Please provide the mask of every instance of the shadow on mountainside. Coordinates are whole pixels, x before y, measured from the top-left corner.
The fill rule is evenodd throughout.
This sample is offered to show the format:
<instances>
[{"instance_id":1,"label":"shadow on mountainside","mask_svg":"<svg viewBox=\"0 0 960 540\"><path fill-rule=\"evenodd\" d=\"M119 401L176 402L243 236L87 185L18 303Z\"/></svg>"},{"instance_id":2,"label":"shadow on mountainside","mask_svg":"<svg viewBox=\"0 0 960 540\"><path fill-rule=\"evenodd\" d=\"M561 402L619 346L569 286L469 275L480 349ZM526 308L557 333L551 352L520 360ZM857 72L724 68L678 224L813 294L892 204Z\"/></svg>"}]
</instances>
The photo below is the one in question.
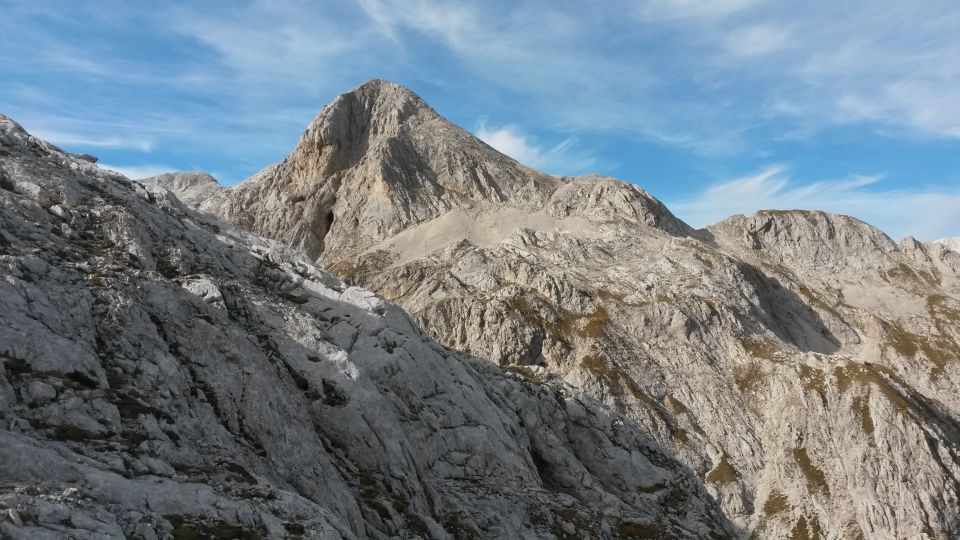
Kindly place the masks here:
<instances>
[{"instance_id":1,"label":"shadow on mountainside","mask_svg":"<svg viewBox=\"0 0 960 540\"><path fill-rule=\"evenodd\" d=\"M794 346L801 351L831 354L841 349L841 342L830 329L816 309L812 307L812 299L806 299L787 287L776 277L770 276L757 267L745 262L738 262L737 268L753 287L759 302L752 307L751 314L755 320L760 322L783 342ZM742 320L748 326L755 324L749 320Z\"/></svg>"}]
</instances>

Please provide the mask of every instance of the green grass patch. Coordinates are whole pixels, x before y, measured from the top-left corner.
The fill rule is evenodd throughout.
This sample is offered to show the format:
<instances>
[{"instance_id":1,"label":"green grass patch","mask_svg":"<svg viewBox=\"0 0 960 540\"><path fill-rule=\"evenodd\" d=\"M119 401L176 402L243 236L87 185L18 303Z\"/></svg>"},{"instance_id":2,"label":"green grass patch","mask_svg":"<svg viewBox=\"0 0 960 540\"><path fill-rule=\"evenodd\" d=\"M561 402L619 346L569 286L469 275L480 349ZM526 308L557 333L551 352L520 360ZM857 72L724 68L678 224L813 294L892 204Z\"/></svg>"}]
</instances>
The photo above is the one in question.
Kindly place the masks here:
<instances>
[{"instance_id":1,"label":"green grass patch","mask_svg":"<svg viewBox=\"0 0 960 540\"><path fill-rule=\"evenodd\" d=\"M637 399L646 400L647 397L633 380L617 366L613 364L606 358L599 354L589 354L580 359L579 366L595 374L604 380L613 388L617 389L622 395L625 391Z\"/></svg>"},{"instance_id":2,"label":"green grass patch","mask_svg":"<svg viewBox=\"0 0 960 540\"><path fill-rule=\"evenodd\" d=\"M733 375L735 384L743 396L749 396L763 386L766 380L766 376L763 370L763 365L759 362L754 360L744 364L733 367Z\"/></svg>"},{"instance_id":3,"label":"green grass patch","mask_svg":"<svg viewBox=\"0 0 960 540\"><path fill-rule=\"evenodd\" d=\"M766 338L754 336L739 338L743 348L749 355L755 358L776 362L778 359L776 355L780 348L772 341Z\"/></svg>"},{"instance_id":4,"label":"green grass patch","mask_svg":"<svg viewBox=\"0 0 960 540\"><path fill-rule=\"evenodd\" d=\"M854 384L865 386L874 385L886 399L899 411L905 411L909 409L909 403L900 391L891 384L889 378L893 375L891 370L878 365L849 363L844 366L838 366L834 368L834 377L841 393L845 392Z\"/></svg>"},{"instance_id":5,"label":"green grass patch","mask_svg":"<svg viewBox=\"0 0 960 540\"><path fill-rule=\"evenodd\" d=\"M825 402L826 388L826 376L824 372L817 368L813 368L801 363L798 367L803 388L807 391L817 392Z\"/></svg>"},{"instance_id":6,"label":"green grass patch","mask_svg":"<svg viewBox=\"0 0 960 540\"><path fill-rule=\"evenodd\" d=\"M801 516L795 524L791 532L790 540L818 540L823 538L819 523L816 519L812 519L809 523L805 517Z\"/></svg>"},{"instance_id":7,"label":"green grass patch","mask_svg":"<svg viewBox=\"0 0 960 540\"><path fill-rule=\"evenodd\" d=\"M763 510L766 515L771 516L788 510L790 507L788 499L784 493L772 488L763 506Z\"/></svg>"},{"instance_id":8,"label":"green grass patch","mask_svg":"<svg viewBox=\"0 0 960 540\"><path fill-rule=\"evenodd\" d=\"M682 414L688 412L689 410L683 403L672 396L673 395L668 394L664 400L664 404L669 411L674 414Z\"/></svg>"},{"instance_id":9,"label":"green grass patch","mask_svg":"<svg viewBox=\"0 0 960 540\"><path fill-rule=\"evenodd\" d=\"M677 427L673 429L671 433L673 438L679 442L686 445L689 441L689 434L685 429Z\"/></svg>"},{"instance_id":10,"label":"green grass patch","mask_svg":"<svg viewBox=\"0 0 960 540\"><path fill-rule=\"evenodd\" d=\"M864 433L868 435L872 435L875 428L870 411L869 404L869 396L864 397L854 397L853 404L854 409L857 413L861 423L861 427Z\"/></svg>"},{"instance_id":11,"label":"green grass patch","mask_svg":"<svg viewBox=\"0 0 960 540\"><path fill-rule=\"evenodd\" d=\"M805 477L807 486L810 492L820 492L829 493L829 490L824 473L813 464L805 448L795 448L793 451L793 457L798 467Z\"/></svg>"},{"instance_id":12,"label":"green grass patch","mask_svg":"<svg viewBox=\"0 0 960 540\"><path fill-rule=\"evenodd\" d=\"M885 272L883 276L891 283L897 282L906 286L907 289L916 292L923 290L930 286L940 286L940 280L928 272L921 270L915 270L903 263L900 263L893 268Z\"/></svg>"},{"instance_id":13,"label":"green grass patch","mask_svg":"<svg viewBox=\"0 0 960 540\"><path fill-rule=\"evenodd\" d=\"M725 485L734 482L739 478L739 474L733 466L728 462L728 456L725 452L721 458L720 462L711 470L706 474L705 479L708 482L720 485Z\"/></svg>"}]
</instances>

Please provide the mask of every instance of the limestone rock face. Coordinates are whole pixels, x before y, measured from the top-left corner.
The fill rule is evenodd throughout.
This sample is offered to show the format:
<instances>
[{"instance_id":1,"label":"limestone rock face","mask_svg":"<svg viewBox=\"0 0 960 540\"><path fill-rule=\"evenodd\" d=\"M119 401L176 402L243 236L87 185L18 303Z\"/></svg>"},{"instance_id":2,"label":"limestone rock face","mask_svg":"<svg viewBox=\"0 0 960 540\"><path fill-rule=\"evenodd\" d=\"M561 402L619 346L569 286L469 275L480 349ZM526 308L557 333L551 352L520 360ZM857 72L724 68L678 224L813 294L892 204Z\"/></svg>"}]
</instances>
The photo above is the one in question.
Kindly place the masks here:
<instances>
[{"instance_id":1,"label":"limestone rock face","mask_svg":"<svg viewBox=\"0 0 960 540\"><path fill-rule=\"evenodd\" d=\"M587 397L545 370L505 371L489 361L451 350L424 334L405 312L382 297L330 275L295 250L199 217L164 188L132 182L29 136L15 123L0 115L0 512L2 538L311 538L728 537L737 532L691 469L671 456L636 420ZM197 183L181 174L158 183L192 189Z\"/></svg>"},{"instance_id":2,"label":"limestone rock face","mask_svg":"<svg viewBox=\"0 0 960 540\"><path fill-rule=\"evenodd\" d=\"M509 204L525 213L538 212L552 220L589 214L611 221L641 222L673 232L688 232L689 228L671 215L661 204L637 187L597 177L575 180L543 174L522 166L444 119L412 92L401 86L376 79L342 95L325 107L304 133L296 149L282 162L270 167L232 189L221 191L198 204L190 191L194 204L204 211L266 237L280 240L328 262L348 261L367 248L416 225L453 212L463 212ZM178 193L185 191L160 178L158 182Z\"/></svg>"},{"instance_id":3,"label":"limestone rock face","mask_svg":"<svg viewBox=\"0 0 960 540\"><path fill-rule=\"evenodd\" d=\"M441 118L408 90L375 80L340 97L322 111L287 160L197 205L202 211L300 249L344 279L374 291L405 308L432 338L454 349L498 363L538 384L560 378L583 399L598 401L644 431L694 472L740 534L774 538L946 538L959 536L960 414L960 255L950 242L924 244L908 238L898 245L879 230L853 218L820 212L772 211L734 217L695 232L644 191L628 183L602 177L562 178L539 174L499 154Z\"/></svg>"},{"instance_id":4,"label":"limestone rock face","mask_svg":"<svg viewBox=\"0 0 960 540\"><path fill-rule=\"evenodd\" d=\"M709 233L715 236L718 242L725 244L735 250L745 248L762 253L767 260L798 269L808 269L813 273L822 275L828 272L856 274L865 271L879 268L890 259L889 254L897 250L897 245L881 231L854 218L815 211L762 211L750 216L737 215L722 221L708 228Z\"/></svg>"},{"instance_id":5,"label":"limestone rock face","mask_svg":"<svg viewBox=\"0 0 960 540\"><path fill-rule=\"evenodd\" d=\"M953 237L949 238L944 238L936 240L931 244L933 244L941 246L946 249L959 253L960 253L960 237Z\"/></svg>"},{"instance_id":6,"label":"limestone rock face","mask_svg":"<svg viewBox=\"0 0 960 540\"><path fill-rule=\"evenodd\" d=\"M213 177L206 173L200 172L179 172L177 173L167 173L141 180L142 183L149 185L156 185L176 193L178 198L187 205L197 205L210 198L224 189Z\"/></svg>"}]
</instances>

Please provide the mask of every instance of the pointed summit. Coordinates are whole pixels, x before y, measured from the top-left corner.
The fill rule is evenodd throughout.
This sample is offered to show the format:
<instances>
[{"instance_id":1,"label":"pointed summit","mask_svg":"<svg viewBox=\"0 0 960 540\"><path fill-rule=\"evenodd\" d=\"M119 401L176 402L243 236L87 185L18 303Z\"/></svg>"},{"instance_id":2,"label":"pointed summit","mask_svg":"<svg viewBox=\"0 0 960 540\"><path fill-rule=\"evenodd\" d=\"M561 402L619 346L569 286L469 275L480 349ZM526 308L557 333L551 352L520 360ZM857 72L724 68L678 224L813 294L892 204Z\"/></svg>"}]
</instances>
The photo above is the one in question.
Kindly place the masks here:
<instances>
[{"instance_id":1,"label":"pointed summit","mask_svg":"<svg viewBox=\"0 0 960 540\"><path fill-rule=\"evenodd\" d=\"M287 161L297 161L296 171L329 175L340 169L352 166L371 145L371 139L400 136L404 132L411 132L426 124L450 124L443 119L420 97L404 86L379 79L374 79L338 96L330 103L324 107L303 134L297 147Z\"/></svg>"},{"instance_id":2,"label":"pointed summit","mask_svg":"<svg viewBox=\"0 0 960 540\"><path fill-rule=\"evenodd\" d=\"M312 135L315 141L329 144L346 141L358 141L370 135L381 135L396 134L408 120L428 121L437 119L439 115L419 96L404 86L379 79L374 79L338 96L321 110L304 135Z\"/></svg>"},{"instance_id":3,"label":"pointed summit","mask_svg":"<svg viewBox=\"0 0 960 540\"><path fill-rule=\"evenodd\" d=\"M341 95L323 108L301 137L298 145L283 162L265 169L235 189L217 194L199 205L201 209L248 230L283 241L331 264L349 259L409 229L453 213L510 209L519 215L544 214L538 223L549 224L568 218L585 219L594 223L617 221L653 227L680 237L693 232L657 201L637 187L617 180L588 177L573 179L544 174L518 163L442 117L414 92L402 86L379 79L365 83ZM503 222L499 228L509 234L530 219ZM456 233L452 241L469 234Z\"/></svg>"},{"instance_id":4,"label":"pointed summit","mask_svg":"<svg viewBox=\"0 0 960 540\"><path fill-rule=\"evenodd\" d=\"M323 108L303 134L297 146L283 162L265 169L224 197L215 197L201 205L204 210L268 237L284 240L314 256L341 257L343 252L361 250L418 223L431 220L453 209L513 201L525 207L540 207L562 181L527 168L443 118L412 91L400 85L374 79L340 95Z\"/></svg>"},{"instance_id":5,"label":"pointed summit","mask_svg":"<svg viewBox=\"0 0 960 540\"><path fill-rule=\"evenodd\" d=\"M422 106L427 109L431 109L425 101L411 89L403 85L386 80L377 78L369 80L340 95L341 97L348 96L353 96L361 100L374 101L395 102L400 98L416 101Z\"/></svg>"},{"instance_id":6,"label":"pointed summit","mask_svg":"<svg viewBox=\"0 0 960 540\"><path fill-rule=\"evenodd\" d=\"M353 98L359 103L387 110L391 107L411 107L436 113L422 98L413 91L405 86L382 79L373 79L359 85L351 90L342 94L328 106L333 106L341 99Z\"/></svg>"}]
</instances>

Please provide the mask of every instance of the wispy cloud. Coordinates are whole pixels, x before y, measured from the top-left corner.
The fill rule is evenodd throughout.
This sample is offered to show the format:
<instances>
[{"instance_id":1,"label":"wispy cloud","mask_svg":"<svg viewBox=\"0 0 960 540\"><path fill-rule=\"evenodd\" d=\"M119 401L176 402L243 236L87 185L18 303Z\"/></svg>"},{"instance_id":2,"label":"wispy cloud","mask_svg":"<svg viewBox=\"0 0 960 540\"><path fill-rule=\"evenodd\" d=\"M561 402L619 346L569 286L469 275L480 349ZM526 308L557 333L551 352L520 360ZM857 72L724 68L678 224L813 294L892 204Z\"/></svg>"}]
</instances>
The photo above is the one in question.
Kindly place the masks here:
<instances>
[{"instance_id":1,"label":"wispy cloud","mask_svg":"<svg viewBox=\"0 0 960 540\"><path fill-rule=\"evenodd\" d=\"M757 4L763 0L647 0L638 4L638 12L644 17L653 19L672 18L702 18L713 19L727 16Z\"/></svg>"},{"instance_id":2,"label":"wispy cloud","mask_svg":"<svg viewBox=\"0 0 960 540\"><path fill-rule=\"evenodd\" d=\"M106 164L99 164L100 168L117 172L128 178L136 180L176 171L176 168L167 166L147 164L143 165L121 166Z\"/></svg>"},{"instance_id":3,"label":"wispy cloud","mask_svg":"<svg viewBox=\"0 0 960 540\"><path fill-rule=\"evenodd\" d=\"M276 83L278 75L297 75L297 79L286 79L283 85L274 85L274 89L282 89L318 81L330 75L324 71L332 66L332 60L343 58L359 48L370 44L363 28L352 25L346 26L334 18L336 9L307 2L284 1L238 3L226 12L220 8L203 9L193 5L172 7L169 11L174 32L208 46L214 54L206 66L225 69L221 77L240 76L248 81Z\"/></svg>"},{"instance_id":4,"label":"wispy cloud","mask_svg":"<svg viewBox=\"0 0 960 540\"><path fill-rule=\"evenodd\" d=\"M748 149L749 132L759 124L785 119L803 126L787 126L804 134L837 124L868 122L917 132L927 136L960 138L960 100L949 99L960 92L960 42L955 37L960 14L954 2L878 0L867 5L830 2L785 3L762 0L680 0L612 1L606 10L586 10L534 0L482 6L446 0L359 0L355 3L326 3L286 0L237 2L229 8L175 2L154 10L142 10L123 3L77 5L77 14L108 30L80 36L61 31L71 24L69 16L25 2L10 2L0 27L9 38L0 50L7 65L31 74L46 69L95 79L186 93L254 118L269 104L324 97L374 76L393 77L408 75L465 91L477 86L510 95L540 127L620 133L707 153ZM148 63L141 54L124 55L107 37L128 35L132 28L143 28L146 46L162 45L157 36L176 36L179 41L167 49L175 57ZM448 65L428 66L450 54L461 84L454 85Z\"/></svg>"},{"instance_id":5,"label":"wispy cloud","mask_svg":"<svg viewBox=\"0 0 960 540\"><path fill-rule=\"evenodd\" d=\"M840 124L870 124L929 137L960 138L960 101L951 97L960 94L960 45L955 30L960 23L960 11L954 3L931 0L918 0L908 4L883 0L859 6L822 1L781 5L776 10L760 6L746 11L737 19L715 25L708 33L724 45L720 57L713 56L714 76L724 80L733 77L752 83L763 95L760 111L775 112L779 120L794 122L809 128L809 134ZM767 57L764 62L742 63L743 58Z\"/></svg>"},{"instance_id":6,"label":"wispy cloud","mask_svg":"<svg viewBox=\"0 0 960 540\"><path fill-rule=\"evenodd\" d=\"M724 41L725 50L730 54L739 57L758 57L782 50L789 44L791 37L789 28L770 24L755 24L736 29L728 34Z\"/></svg>"},{"instance_id":7,"label":"wispy cloud","mask_svg":"<svg viewBox=\"0 0 960 540\"><path fill-rule=\"evenodd\" d=\"M150 152L153 148L153 142L145 139L132 139L113 136L89 136L81 134L56 131L41 130L33 130L33 135L61 146L68 147L78 146L100 148L118 148L135 149L144 152Z\"/></svg>"},{"instance_id":8,"label":"wispy cloud","mask_svg":"<svg viewBox=\"0 0 960 540\"><path fill-rule=\"evenodd\" d=\"M896 239L911 235L925 241L956 235L960 228L960 187L952 189L884 189L880 176L858 176L837 180L827 180L809 183L798 183L791 178L789 169L782 165L772 165L758 173L715 184L688 198L676 200L669 204L674 212L695 227L702 227L736 214L748 214L764 209L791 210L795 209L820 210L857 217L883 230Z\"/></svg>"},{"instance_id":9,"label":"wispy cloud","mask_svg":"<svg viewBox=\"0 0 960 540\"><path fill-rule=\"evenodd\" d=\"M577 138L570 137L553 146L540 146L530 137L522 133L516 126L508 125L498 128L492 128L482 123L476 131L477 136L492 147L526 165L533 168L557 174L576 175L586 172L597 161L585 149L578 147Z\"/></svg>"},{"instance_id":10,"label":"wispy cloud","mask_svg":"<svg viewBox=\"0 0 960 540\"><path fill-rule=\"evenodd\" d=\"M240 0L228 6L175 0L154 8L116 0L74 3L69 10L25 0L0 0L0 81L0 108L27 128L65 147L90 146L108 163L166 163L223 170L227 181L239 180L284 155L316 112L336 94L376 76L410 85L447 116L462 123L483 117L492 119L483 136L528 165L566 174L588 168L632 178L650 178L661 193L696 184L706 170L753 167L778 159L809 170L815 160L822 178L832 177L830 170L885 170L888 177L841 193L892 193L909 179L923 175L946 183L957 177L960 136L960 38L960 7L948 0L877 0L867 3L816 0L800 3L759 0L612 0L597 9L543 0L492 0L480 4L445 0L365 0L317 3L306 0ZM900 153L894 160L877 157L877 146ZM910 152L921 145L939 148L916 158ZM850 152L836 150L837 138L851 145ZM789 179L781 192L803 185ZM773 178L758 187L777 187ZM653 177L661 170L678 176Z\"/></svg>"}]
</instances>

